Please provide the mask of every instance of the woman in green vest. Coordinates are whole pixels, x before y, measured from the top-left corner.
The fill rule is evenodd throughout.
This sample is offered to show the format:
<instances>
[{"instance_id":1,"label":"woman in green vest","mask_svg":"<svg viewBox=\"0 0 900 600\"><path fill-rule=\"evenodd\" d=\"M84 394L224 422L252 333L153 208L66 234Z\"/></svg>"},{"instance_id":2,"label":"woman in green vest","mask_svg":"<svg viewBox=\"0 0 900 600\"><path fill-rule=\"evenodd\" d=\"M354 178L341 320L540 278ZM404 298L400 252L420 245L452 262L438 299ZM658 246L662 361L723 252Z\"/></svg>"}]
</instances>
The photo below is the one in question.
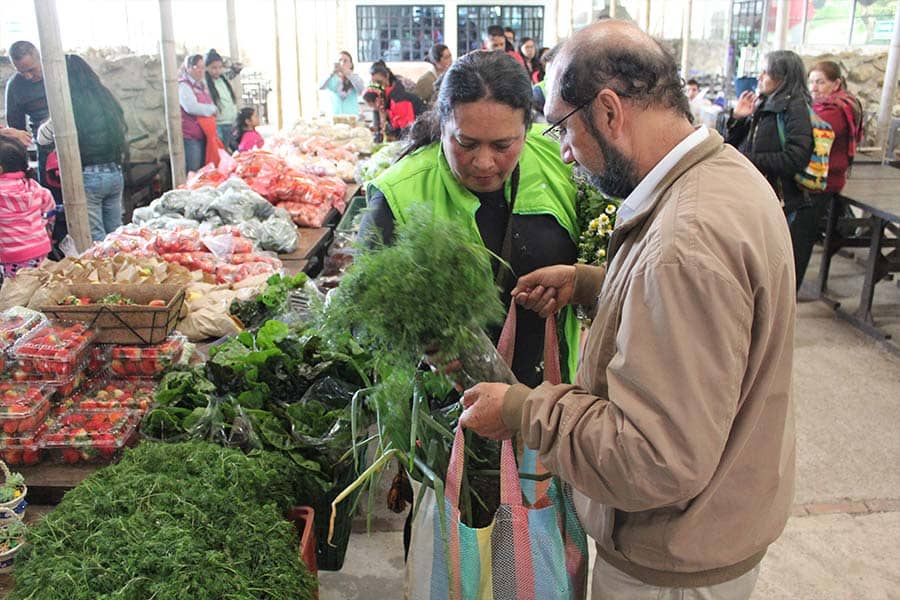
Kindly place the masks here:
<instances>
[{"instance_id":1,"label":"woman in green vest","mask_svg":"<svg viewBox=\"0 0 900 600\"><path fill-rule=\"evenodd\" d=\"M540 127L532 127L532 83L521 65L504 52L476 51L461 58L446 72L433 110L421 116L412 128L408 146L398 162L367 186L368 210L361 225L360 236L364 241L378 235L386 244L392 243L395 221L403 222L410 206L427 200L438 214L467 223L473 237L511 265L511 271L494 264L505 303L517 278L538 268L559 263L574 263L577 255L576 240L575 187L571 180L571 167L561 162L558 145L540 135ZM542 379L543 321L535 313L518 308L513 373L523 383L536 386ZM579 326L573 314L566 312L560 318L563 379L576 370Z\"/></svg>"}]
</instances>

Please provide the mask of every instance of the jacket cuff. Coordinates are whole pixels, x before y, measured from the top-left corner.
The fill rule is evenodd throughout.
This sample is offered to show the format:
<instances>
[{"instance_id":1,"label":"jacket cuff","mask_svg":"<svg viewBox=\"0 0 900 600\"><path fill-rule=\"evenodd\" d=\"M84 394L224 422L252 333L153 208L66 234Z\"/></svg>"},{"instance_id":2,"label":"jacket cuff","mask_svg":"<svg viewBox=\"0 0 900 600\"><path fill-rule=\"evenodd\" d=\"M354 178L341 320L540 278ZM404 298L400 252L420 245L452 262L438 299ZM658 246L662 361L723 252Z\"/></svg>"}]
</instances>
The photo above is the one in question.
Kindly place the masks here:
<instances>
[{"instance_id":1,"label":"jacket cuff","mask_svg":"<svg viewBox=\"0 0 900 600\"><path fill-rule=\"evenodd\" d=\"M510 430L514 432L519 431L521 427L522 414L525 401L532 390L527 386L517 383L509 387L504 397L503 401L501 414L504 425Z\"/></svg>"},{"instance_id":2,"label":"jacket cuff","mask_svg":"<svg viewBox=\"0 0 900 600\"><path fill-rule=\"evenodd\" d=\"M576 272L574 289L571 303L590 306L594 305L600 292L606 273L606 266L597 267L580 264L576 264L575 267Z\"/></svg>"}]
</instances>

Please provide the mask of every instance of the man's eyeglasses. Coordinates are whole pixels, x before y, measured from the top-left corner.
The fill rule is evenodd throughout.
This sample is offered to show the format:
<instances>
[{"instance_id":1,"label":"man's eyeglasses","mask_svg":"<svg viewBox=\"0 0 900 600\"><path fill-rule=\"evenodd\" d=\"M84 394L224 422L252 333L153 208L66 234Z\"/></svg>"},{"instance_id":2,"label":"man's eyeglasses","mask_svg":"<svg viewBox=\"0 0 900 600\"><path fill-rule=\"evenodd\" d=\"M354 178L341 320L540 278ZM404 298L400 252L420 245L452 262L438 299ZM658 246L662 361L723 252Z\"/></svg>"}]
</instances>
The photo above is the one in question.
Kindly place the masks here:
<instances>
[{"instance_id":1,"label":"man's eyeglasses","mask_svg":"<svg viewBox=\"0 0 900 600\"><path fill-rule=\"evenodd\" d=\"M595 95L575 108L543 131L542 135L558 143L560 142L564 134L563 123L573 115L591 104L596 96Z\"/></svg>"}]
</instances>

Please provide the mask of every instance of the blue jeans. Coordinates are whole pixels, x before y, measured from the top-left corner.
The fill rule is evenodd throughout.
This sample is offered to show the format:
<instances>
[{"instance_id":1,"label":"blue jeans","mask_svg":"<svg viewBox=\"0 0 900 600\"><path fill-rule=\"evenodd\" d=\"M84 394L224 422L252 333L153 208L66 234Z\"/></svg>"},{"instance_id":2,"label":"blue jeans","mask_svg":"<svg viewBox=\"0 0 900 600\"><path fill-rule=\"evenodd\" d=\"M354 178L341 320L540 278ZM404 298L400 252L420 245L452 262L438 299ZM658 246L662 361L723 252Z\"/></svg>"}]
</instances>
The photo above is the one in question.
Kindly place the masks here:
<instances>
[{"instance_id":1,"label":"blue jeans","mask_svg":"<svg viewBox=\"0 0 900 600\"><path fill-rule=\"evenodd\" d=\"M186 172L198 171L205 164L206 144L205 140L197 140L184 138Z\"/></svg>"},{"instance_id":2,"label":"blue jeans","mask_svg":"<svg viewBox=\"0 0 900 600\"><path fill-rule=\"evenodd\" d=\"M217 126L218 134L227 151L230 153L231 151L230 145L231 143L231 136L233 128L233 125L229 123L218 123Z\"/></svg>"},{"instance_id":3,"label":"blue jeans","mask_svg":"<svg viewBox=\"0 0 900 600\"><path fill-rule=\"evenodd\" d=\"M122 203L124 180L121 169L115 162L97 165L91 165L83 168L83 176L88 212L92 241L103 240L107 234L122 225Z\"/></svg>"}]
</instances>

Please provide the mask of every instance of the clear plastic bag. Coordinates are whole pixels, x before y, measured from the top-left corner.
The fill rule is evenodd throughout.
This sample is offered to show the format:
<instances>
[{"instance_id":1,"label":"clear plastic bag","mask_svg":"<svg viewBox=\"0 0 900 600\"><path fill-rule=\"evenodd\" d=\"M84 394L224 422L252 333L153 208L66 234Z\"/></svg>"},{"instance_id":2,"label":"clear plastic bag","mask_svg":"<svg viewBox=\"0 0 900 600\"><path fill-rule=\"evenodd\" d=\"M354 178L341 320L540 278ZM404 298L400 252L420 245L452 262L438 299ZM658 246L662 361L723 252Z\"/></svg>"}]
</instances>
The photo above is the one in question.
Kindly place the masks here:
<instances>
[{"instance_id":1,"label":"clear plastic bag","mask_svg":"<svg viewBox=\"0 0 900 600\"><path fill-rule=\"evenodd\" d=\"M263 250L272 251L278 253L290 253L297 249L298 241L297 228L290 219L286 220L278 216L273 216L262 223L258 231L258 238L260 246Z\"/></svg>"}]
</instances>

